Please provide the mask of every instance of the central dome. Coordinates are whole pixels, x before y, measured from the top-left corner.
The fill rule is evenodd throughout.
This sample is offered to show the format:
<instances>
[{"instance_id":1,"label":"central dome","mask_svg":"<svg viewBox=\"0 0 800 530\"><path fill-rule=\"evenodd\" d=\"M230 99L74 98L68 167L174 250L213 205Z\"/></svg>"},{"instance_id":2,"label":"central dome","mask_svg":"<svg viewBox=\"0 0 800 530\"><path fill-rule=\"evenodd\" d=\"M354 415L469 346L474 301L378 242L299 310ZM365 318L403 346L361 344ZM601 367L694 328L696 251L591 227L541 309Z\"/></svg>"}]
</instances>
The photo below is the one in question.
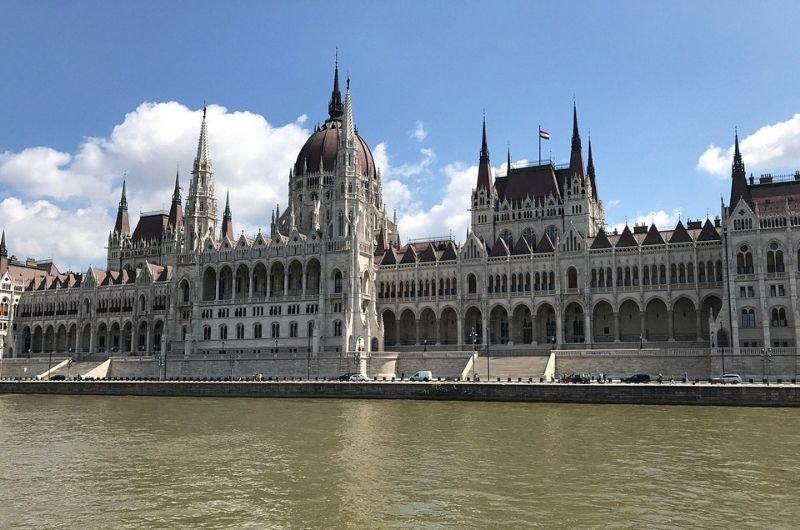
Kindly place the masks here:
<instances>
[{"instance_id":1,"label":"central dome","mask_svg":"<svg viewBox=\"0 0 800 530\"><path fill-rule=\"evenodd\" d=\"M294 168L294 176L300 176L322 172L333 172L336 166L337 150L343 122L344 108L339 88L338 71L338 62L335 69L333 89L328 108L329 116L325 123L312 134L299 152ZM376 178L376 170L373 157L369 147L355 130L358 175ZM349 92L349 77L347 83Z\"/></svg>"},{"instance_id":2,"label":"central dome","mask_svg":"<svg viewBox=\"0 0 800 530\"><path fill-rule=\"evenodd\" d=\"M335 168L337 156L337 149L342 126L342 121L335 119L329 119L325 124L311 135L298 154L294 168L294 176L301 176L307 174L317 173L321 171L332 172ZM357 163L358 173L363 176L376 177L375 166L371 150L365 141L356 132Z\"/></svg>"}]
</instances>

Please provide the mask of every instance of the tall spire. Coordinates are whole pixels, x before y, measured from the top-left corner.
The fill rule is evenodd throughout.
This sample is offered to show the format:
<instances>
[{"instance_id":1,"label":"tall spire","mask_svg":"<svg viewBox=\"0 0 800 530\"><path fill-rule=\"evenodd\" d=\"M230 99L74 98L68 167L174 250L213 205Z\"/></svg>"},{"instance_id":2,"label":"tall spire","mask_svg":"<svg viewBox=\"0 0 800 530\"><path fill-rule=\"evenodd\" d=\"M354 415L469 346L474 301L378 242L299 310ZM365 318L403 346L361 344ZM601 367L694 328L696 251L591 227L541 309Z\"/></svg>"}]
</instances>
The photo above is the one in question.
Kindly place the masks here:
<instances>
[{"instance_id":1,"label":"tall spire","mask_svg":"<svg viewBox=\"0 0 800 530\"><path fill-rule=\"evenodd\" d=\"M510 147L510 143L508 144L507 153L507 169L506 174L510 176L511 170L511 160Z\"/></svg>"},{"instance_id":2,"label":"tall spire","mask_svg":"<svg viewBox=\"0 0 800 530\"><path fill-rule=\"evenodd\" d=\"M176 169L175 185L172 197L172 201L168 219L168 223L173 229L177 229L183 225L183 213L181 203L181 199L179 177L179 173Z\"/></svg>"},{"instance_id":3,"label":"tall spire","mask_svg":"<svg viewBox=\"0 0 800 530\"><path fill-rule=\"evenodd\" d=\"M206 119L207 109L204 105L203 112L203 116L197 150L196 157L194 161L194 170L210 170L211 162L209 155L207 133L207 126Z\"/></svg>"},{"instance_id":4,"label":"tall spire","mask_svg":"<svg viewBox=\"0 0 800 530\"><path fill-rule=\"evenodd\" d=\"M492 184L491 179L491 169L487 139L485 115L484 115L482 127L482 141L479 159L479 163L477 183L477 190L484 189L488 192L491 188Z\"/></svg>"},{"instance_id":5,"label":"tall spire","mask_svg":"<svg viewBox=\"0 0 800 530\"><path fill-rule=\"evenodd\" d=\"M739 146L738 133L738 129L735 129L735 144L733 161L732 166L732 174L731 193L729 207L735 207L740 198L745 200L749 204L752 209L753 205L752 198L748 185L743 161Z\"/></svg>"},{"instance_id":6,"label":"tall spire","mask_svg":"<svg viewBox=\"0 0 800 530\"><path fill-rule=\"evenodd\" d=\"M582 160L581 143L578 126L576 105L574 100L573 103L573 126L570 161L570 174L573 175L577 174L583 177L584 173Z\"/></svg>"},{"instance_id":7,"label":"tall spire","mask_svg":"<svg viewBox=\"0 0 800 530\"><path fill-rule=\"evenodd\" d=\"M130 236L130 229L128 217L128 207L126 195L126 181L124 178L121 196L118 207L118 211L116 220L114 230L119 236Z\"/></svg>"},{"instance_id":8,"label":"tall spire","mask_svg":"<svg viewBox=\"0 0 800 530\"><path fill-rule=\"evenodd\" d=\"M596 200L598 196L597 191L595 175L595 170L592 151L591 137L589 137L588 144L588 152L587 173L591 184L592 190L592 197Z\"/></svg>"},{"instance_id":9,"label":"tall spire","mask_svg":"<svg viewBox=\"0 0 800 530\"><path fill-rule=\"evenodd\" d=\"M738 128L735 128L735 146L734 157L732 167L732 173L740 172L745 173L745 167L742 158L739 146L738 133Z\"/></svg>"},{"instance_id":10,"label":"tall spire","mask_svg":"<svg viewBox=\"0 0 800 530\"><path fill-rule=\"evenodd\" d=\"M233 235L232 218L229 201L229 190L226 194L226 203L224 212L222 225L221 232L221 239L225 239L226 235L229 240L233 241L234 239Z\"/></svg>"},{"instance_id":11,"label":"tall spire","mask_svg":"<svg viewBox=\"0 0 800 530\"><path fill-rule=\"evenodd\" d=\"M343 107L341 93L339 87L338 58L338 48L336 54L333 88L331 98L329 104L329 120L341 119L343 112Z\"/></svg>"},{"instance_id":12,"label":"tall spire","mask_svg":"<svg viewBox=\"0 0 800 530\"><path fill-rule=\"evenodd\" d=\"M346 141L352 140L355 134L354 129L354 122L352 112L352 104L349 86L350 82L349 76L348 75L343 114L343 123L342 128L345 134L343 136Z\"/></svg>"},{"instance_id":13,"label":"tall spire","mask_svg":"<svg viewBox=\"0 0 800 530\"><path fill-rule=\"evenodd\" d=\"M6 244L5 231L3 228L2 233L2 237L0 240L0 257L7 257L8 255Z\"/></svg>"}]
</instances>

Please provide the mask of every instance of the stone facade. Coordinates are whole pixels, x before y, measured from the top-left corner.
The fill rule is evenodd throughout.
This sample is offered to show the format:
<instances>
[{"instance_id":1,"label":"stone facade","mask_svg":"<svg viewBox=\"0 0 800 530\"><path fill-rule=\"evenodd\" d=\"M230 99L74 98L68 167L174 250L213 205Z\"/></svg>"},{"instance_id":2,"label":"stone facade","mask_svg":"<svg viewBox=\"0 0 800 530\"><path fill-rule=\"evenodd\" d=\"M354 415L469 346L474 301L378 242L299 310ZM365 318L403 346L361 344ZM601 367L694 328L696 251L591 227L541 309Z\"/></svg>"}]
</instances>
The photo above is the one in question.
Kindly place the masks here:
<instances>
[{"instance_id":1,"label":"stone facade","mask_svg":"<svg viewBox=\"0 0 800 530\"><path fill-rule=\"evenodd\" d=\"M471 195L471 226L463 244L449 238L401 243L395 219L389 219L383 199L380 171L354 125L349 85L342 100L336 68L327 121L314 130L288 174L288 208L273 210L269 234L235 236L229 199L218 227L215 181L204 112L186 203L182 201L179 175L169 211L144 214L131 234L124 185L114 229L109 233L107 269L63 274L46 266L14 283L8 273L0 279L0 299L10 304L0 321L15 332L5 356L33 356L54 352L77 356L230 354L256 356L305 353L316 356L348 354L363 361L371 352L453 350L508 354L572 348L612 347L729 348L734 354L747 348L795 348L799 339L796 275L800 265L800 241L793 229L800 224L800 175L746 180L736 138L730 207L722 206L719 218L679 223L673 230L641 225L607 233L590 142L586 166L574 107L570 163L556 166L550 160L513 168L509 154L506 175L494 175L490 163L485 121L475 189Z\"/></svg>"}]
</instances>

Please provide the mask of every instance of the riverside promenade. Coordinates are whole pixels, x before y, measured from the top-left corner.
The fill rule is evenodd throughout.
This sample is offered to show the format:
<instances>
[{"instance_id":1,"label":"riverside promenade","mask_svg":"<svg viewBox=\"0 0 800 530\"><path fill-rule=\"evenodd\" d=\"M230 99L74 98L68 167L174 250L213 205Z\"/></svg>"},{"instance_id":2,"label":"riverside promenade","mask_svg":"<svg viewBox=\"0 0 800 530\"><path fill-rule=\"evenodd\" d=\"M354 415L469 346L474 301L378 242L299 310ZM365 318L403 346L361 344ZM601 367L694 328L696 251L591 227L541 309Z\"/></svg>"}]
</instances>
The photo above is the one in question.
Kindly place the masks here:
<instances>
[{"instance_id":1,"label":"riverside promenade","mask_svg":"<svg viewBox=\"0 0 800 530\"><path fill-rule=\"evenodd\" d=\"M573 384L528 382L422 382L388 381L350 382L302 380L290 381L162 381L132 380L56 381L0 380L0 394L181 396L188 397L316 398L355 399L397 399L430 400L608 404L800 407L800 387L792 383L766 384L655 383L645 384L609 383Z\"/></svg>"}]
</instances>

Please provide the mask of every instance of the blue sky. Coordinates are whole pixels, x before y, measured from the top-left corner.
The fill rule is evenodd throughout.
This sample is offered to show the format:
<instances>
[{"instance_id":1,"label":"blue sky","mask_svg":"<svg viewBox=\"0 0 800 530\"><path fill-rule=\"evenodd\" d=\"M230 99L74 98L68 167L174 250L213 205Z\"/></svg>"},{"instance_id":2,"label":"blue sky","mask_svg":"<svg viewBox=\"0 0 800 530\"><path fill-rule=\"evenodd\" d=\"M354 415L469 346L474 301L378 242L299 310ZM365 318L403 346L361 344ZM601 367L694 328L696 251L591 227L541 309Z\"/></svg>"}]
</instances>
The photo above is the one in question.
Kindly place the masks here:
<instances>
[{"instance_id":1,"label":"blue sky","mask_svg":"<svg viewBox=\"0 0 800 530\"><path fill-rule=\"evenodd\" d=\"M609 226L646 217L666 226L680 213L683 219L718 215L720 196L727 197L733 127L738 125L748 171L782 173L800 168L800 76L796 75L800 46L797 31L800 9L796 2L237 2L0 2L0 222L6 227L11 253L52 258L75 269L103 262L103 245L112 223L123 171L127 171L132 215L168 204L175 167L190 167L203 101L210 103L209 128L219 188L230 188L235 221L247 234L266 226L275 201L284 203L287 170L311 128L326 117L335 49L338 45L342 74L351 76L356 124L382 164L389 209L397 208L404 238L448 234L463 240L466 200L480 144L481 115L485 110L493 165L502 171L508 143L514 161L537 159L537 124L552 132L552 140L543 144L543 153L563 162L568 158L572 100L576 99L585 149L590 128L600 191Z\"/></svg>"}]
</instances>

